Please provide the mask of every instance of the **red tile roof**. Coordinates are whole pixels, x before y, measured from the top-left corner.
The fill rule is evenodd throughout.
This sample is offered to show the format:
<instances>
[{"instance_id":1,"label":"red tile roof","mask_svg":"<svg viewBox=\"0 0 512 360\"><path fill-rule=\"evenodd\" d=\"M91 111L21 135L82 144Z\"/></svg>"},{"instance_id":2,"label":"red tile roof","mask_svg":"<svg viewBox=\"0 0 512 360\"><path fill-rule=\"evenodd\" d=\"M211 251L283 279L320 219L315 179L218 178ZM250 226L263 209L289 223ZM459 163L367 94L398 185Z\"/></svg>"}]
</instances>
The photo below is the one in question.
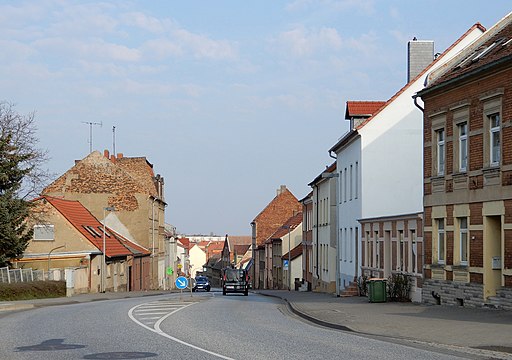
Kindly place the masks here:
<instances>
[{"instance_id":1,"label":"red tile roof","mask_svg":"<svg viewBox=\"0 0 512 360\"><path fill-rule=\"evenodd\" d=\"M346 110L345 119L349 120L354 117L368 117L372 115L383 106L387 102L383 101L347 101L346 106Z\"/></svg>"},{"instance_id":2,"label":"red tile roof","mask_svg":"<svg viewBox=\"0 0 512 360\"><path fill-rule=\"evenodd\" d=\"M267 241L270 240L276 239L280 239L284 236L287 235L289 230L292 231L299 225L301 224L303 219L302 212L298 212L297 214L291 217L281 226L271 235ZM290 229L287 229L289 225Z\"/></svg>"},{"instance_id":3,"label":"red tile roof","mask_svg":"<svg viewBox=\"0 0 512 360\"><path fill-rule=\"evenodd\" d=\"M453 67L442 69L444 72L427 87L429 88L434 87L452 80L470 75L476 72L480 69L502 62L510 61L512 54L512 13L510 13L478 39L465 49L458 60L456 64L449 64Z\"/></svg>"},{"instance_id":4,"label":"red tile roof","mask_svg":"<svg viewBox=\"0 0 512 360\"><path fill-rule=\"evenodd\" d=\"M303 251L302 244L300 244L291 250L290 259L293 260L303 254ZM283 260L287 260L288 258L288 253L284 254L281 258Z\"/></svg>"},{"instance_id":5,"label":"red tile roof","mask_svg":"<svg viewBox=\"0 0 512 360\"><path fill-rule=\"evenodd\" d=\"M60 212L79 232L101 251L103 251L103 224L98 221L79 201L73 201L47 196L40 197L46 200ZM105 240L106 249L105 253L107 257L115 257L133 255L133 252L128 248L131 247L135 252L145 254L150 252L145 249L113 232L110 228L106 227Z\"/></svg>"}]
</instances>

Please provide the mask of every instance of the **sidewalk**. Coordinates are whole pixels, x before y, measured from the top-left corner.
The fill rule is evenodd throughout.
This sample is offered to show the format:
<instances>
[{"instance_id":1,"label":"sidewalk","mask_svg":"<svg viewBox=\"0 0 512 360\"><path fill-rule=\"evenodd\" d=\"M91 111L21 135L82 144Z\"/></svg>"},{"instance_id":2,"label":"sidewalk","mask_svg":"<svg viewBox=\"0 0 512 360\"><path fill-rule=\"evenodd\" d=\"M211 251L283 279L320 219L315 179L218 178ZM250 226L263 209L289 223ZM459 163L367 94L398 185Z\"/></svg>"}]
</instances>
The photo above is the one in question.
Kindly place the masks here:
<instances>
[{"instance_id":1,"label":"sidewalk","mask_svg":"<svg viewBox=\"0 0 512 360\"><path fill-rule=\"evenodd\" d=\"M504 353L499 358L512 358L512 312L502 310L484 309L444 306L432 306L410 303L370 303L366 297L355 297L341 298L331 294L277 290L256 290L259 294L281 298L287 302L294 313L322 325L363 334L373 335L467 348L493 350Z\"/></svg>"},{"instance_id":2,"label":"sidewalk","mask_svg":"<svg viewBox=\"0 0 512 360\"><path fill-rule=\"evenodd\" d=\"M356 333L411 341L455 349L463 348L472 349L472 353L478 353L479 349L493 350L493 352L482 352L486 356L491 354L492 358L512 359L512 311L443 306L431 306L409 303L370 303L366 297L339 298L331 294L277 290L253 290L254 293L279 298L287 302L291 310L297 315L320 325ZM106 300L170 294L170 291L141 291L137 292L125 292L84 294L68 297L0 302L0 315L9 310L20 310L38 307Z\"/></svg>"}]
</instances>

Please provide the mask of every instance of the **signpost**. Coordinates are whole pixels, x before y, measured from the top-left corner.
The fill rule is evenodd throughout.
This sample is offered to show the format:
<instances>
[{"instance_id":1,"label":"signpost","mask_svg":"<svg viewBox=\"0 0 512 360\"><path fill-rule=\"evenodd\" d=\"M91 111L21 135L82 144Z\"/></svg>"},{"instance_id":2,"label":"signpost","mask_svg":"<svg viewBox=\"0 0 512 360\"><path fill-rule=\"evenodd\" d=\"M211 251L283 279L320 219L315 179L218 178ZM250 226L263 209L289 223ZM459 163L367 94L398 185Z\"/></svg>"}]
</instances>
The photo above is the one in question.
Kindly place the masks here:
<instances>
[{"instance_id":1,"label":"signpost","mask_svg":"<svg viewBox=\"0 0 512 360\"><path fill-rule=\"evenodd\" d=\"M177 278L175 282L177 288L181 290L187 288L188 284L188 280L186 277L182 276L181 276Z\"/></svg>"}]
</instances>

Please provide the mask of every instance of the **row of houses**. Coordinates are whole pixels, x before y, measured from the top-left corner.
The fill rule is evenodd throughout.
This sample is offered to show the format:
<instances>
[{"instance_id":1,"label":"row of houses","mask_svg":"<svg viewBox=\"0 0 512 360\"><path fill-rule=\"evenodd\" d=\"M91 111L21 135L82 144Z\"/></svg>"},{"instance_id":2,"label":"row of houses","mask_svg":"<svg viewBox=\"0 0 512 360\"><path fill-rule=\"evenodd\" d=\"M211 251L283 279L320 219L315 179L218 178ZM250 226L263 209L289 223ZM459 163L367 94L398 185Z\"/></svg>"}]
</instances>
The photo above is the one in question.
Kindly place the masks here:
<instances>
[{"instance_id":1,"label":"row of houses","mask_svg":"<svg viewBox=\"0 0 512 360\"><path fill-rule=\"evenodd\" d=\"M299 201L283 187L274 200L251 222L254 260L254 287L261 288L290 288L291 276L283 272L287 252L301 246L300 280L311 288L340 295L354 293L359 278L387 278L400 273L411 282L410 299L419 302L481 306L486 305L512 308L512 118L512 12L488 30L477 23L441 54L434 54L434 42L413 40L408 43L408 72L406 85L387 101L347 101L345 116L351 129L327 150L333 162L309 184L311 192ZM291 218L301 212L300 235L288 240Z\"/></svg>"}]
</instances>

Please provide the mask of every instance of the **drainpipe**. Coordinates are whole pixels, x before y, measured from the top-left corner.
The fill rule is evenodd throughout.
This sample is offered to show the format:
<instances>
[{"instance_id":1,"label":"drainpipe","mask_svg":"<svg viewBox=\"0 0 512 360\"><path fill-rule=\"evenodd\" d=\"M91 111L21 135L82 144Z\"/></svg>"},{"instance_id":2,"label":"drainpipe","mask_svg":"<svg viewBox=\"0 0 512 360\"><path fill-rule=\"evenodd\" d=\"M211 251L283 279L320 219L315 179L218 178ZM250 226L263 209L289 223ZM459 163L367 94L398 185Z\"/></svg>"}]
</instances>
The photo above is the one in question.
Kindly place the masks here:
<instances>
[{"instance_id":1,"label":"drainpipe","mask_svg":"<svg viewBox=\"0 0 512 360\"><path fill-rule=\"evenodd\" d=\"M422 112L424 119L424 108L420 106L417 102L417 100L419 96L416 94L412 96L412 97L414 101L414 105ZM425 246L422 246L422 259L423 267L425 266ZM424 212L424 207L422 213L421 217L422 219L422 224L423 228L422 235L424 238L424 223L425 219ZM423 268L422 270L423 279L425 279L425 275L424 270ZM424 174L422 174L422 178L424 178Z\"/></svg>"},{"instance_id":2,"label":"drainpipe","mask_svg":"<svg viewBox=\"0 0 512 360\"><path fill-rule=\"evenodd\" d=\"M318 225L319 219L319 211L318 190L318 186L316 183L314 186L316 189L316 200L317 198L316 205L316 255L316 273L318 281L320 280L319 269L319 240L318 242L319 236L319 223Z\"/></svg>"}]
</instances>

